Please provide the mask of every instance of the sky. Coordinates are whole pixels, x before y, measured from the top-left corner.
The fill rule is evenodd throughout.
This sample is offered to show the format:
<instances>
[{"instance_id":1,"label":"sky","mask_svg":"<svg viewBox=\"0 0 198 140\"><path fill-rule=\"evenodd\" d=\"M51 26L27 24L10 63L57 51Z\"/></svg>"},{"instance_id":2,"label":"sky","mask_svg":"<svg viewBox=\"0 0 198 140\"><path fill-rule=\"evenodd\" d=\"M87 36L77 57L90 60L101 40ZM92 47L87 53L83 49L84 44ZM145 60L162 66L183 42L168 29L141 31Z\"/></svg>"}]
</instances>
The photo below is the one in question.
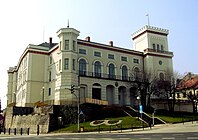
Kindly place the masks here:
<instances>
[{"instance_id":1,"label":"sky","mask_svg":"<svg viewBox=\"0 0 198 140\"><path fill-rule=\"evenodd\" d=\"M145 14L149 14L150 25L153 26L168 29L169 33L168 38L169 48L174 54L173 62L174 70L182 75L188 72L198 73L198 63L197 59L198 49L197 43L198 39L198 16L197 12L198 8L198 0L0 0L0 46L1 50L0 61L0 97L2 101L2 107L6 108L6 100L8 76L7 71L9 68L17 65L20 57L28 44L33 44L37 45L43 42L49 42L49 37L53 37L53 42L58 43L58 38L56 32L61 28L67 27L68 21L69 19L69 26L80 31L79 39L83 39L90 35L91 41L106 44L111 40L113 41L115 46L121 47L129 49L133 49L131 34L144 26L148 24L148 18Z\"/></svg>"}]
</instances>

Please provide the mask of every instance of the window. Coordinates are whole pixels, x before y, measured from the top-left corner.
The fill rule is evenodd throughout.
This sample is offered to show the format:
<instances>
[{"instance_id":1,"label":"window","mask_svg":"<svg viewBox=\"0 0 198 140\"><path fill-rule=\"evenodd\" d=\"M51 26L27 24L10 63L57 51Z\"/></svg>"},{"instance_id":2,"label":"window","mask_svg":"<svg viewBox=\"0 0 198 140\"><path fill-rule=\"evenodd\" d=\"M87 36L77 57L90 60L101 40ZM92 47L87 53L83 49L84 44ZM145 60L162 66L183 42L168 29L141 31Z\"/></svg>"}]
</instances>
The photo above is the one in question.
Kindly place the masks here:
<instances>
[{"instance_id":1,"label":"window","mask_svg":"<svg viewBox=\"0 0 198 140\"><path fill-rule=\"evenodd\" d=\"M122 69L122 80L127 80L128 78L128 70L126 66L123 66Z\"/></svg>"},{"instance_id":2,"label":"window","mask_svg":"<svg viewBox=\"0 0 198 140\"><path fill-rule=\"evenodd\" d=\"M134 57L133 62L135 63L139 63L139 59L135 59Z\"/></svg>"},{"instance_id":3,"label":"window","mask_svg":"<svg viewBox=\"0 0 198 140\"><path fill-rule=\"evenodd\" d=\"M153 49L156 50L156 48L155 44L151 44L153 45Z\"/></svg>"},{"instance_id":4,"label":"window","mask_svg":"<svg viewBox=\"0 0 198 140\"><path fill-rule=\"evenodd\" d=\"M64 69L67 70L69 69L69 58L65 58L64 61Z\"/></svg>"},{"instance_id":5,"label":"window","mask_svg":"<svg viewBox=\"0 0 198 140\"><path fill-rule=\"evenodd\" d=\"M62 44L61 40L59 43L60 45L60 50L62 45Z\"/></svg>"},{"instance_id":6,"label":"window","mask_svg":"<svg viewBox=\"0 0 198 140\"><path fill-rule=\"evenodd\" d=\"M94 64L94 68L95 76L97 77L101 77L101 63L98 61L97 60Z\"/></svg>"},{"instance_id":7,"label":"window","mask_svg":"<svg viewBox=\"0 0 198 140\"><path fill-rule=\"evenodd\" d=\"M159 79L162 81L164 81L165 75L164 77L164 73L160 73L159 75Z\"/></svg>"},{"instance_id":8,"label":"window","mask_svg":"<svg viewBox=\"0 0 198 140\"><path fill-rule=\"evenodd\" d=\"M160 50L159 44L157 44L157 50Z\"/></svg>"},{"instance_id":9,"label":"window","mask_svg":"<svg viewBox=\"0 0 198 140\"><path fill-rule=\"evenodd\" d=\"M49 88L48 92L48 96L52 95L51 94L51 88Z\"/></svg>"},{"instance_id":10,"label":"window","mask_svg":"<svg viewBox=\"0 0 198 140\"><path fill-rule=\"evenodd\" d=\"M65 50L69 50L69 40L65 40Z\"/></svg>"},{"instance_id":11,"label":"window","mask_svg":"<svg viewBox=\"0 0 198 140\"><path fill-rule=\"evenodd\" d=\"M108 59L114 59L114 55L112 54L108 54Z\"/></svg>"},{"instance_id":12,"label":"window","mask_svg":"<svg viewBox=\"0 0 198 140\"><path fill-rule=\"evenodd\" d=\"M51 71L49 71L49 81L51 81Z\"/></svg>"},{"instance_id":13,"label":"window","mask_svg":"<svg viewBox=\"0 0 198 140\"><path fill-rule=\"evenodd\" d=\"M115 79L115 68L114 64L110 63L112 64L109 64L109 78L114 79Z\"/></svg>"},{"instance_id":14,"label":"window","mask_svg":"<svg viewBox=\"0 0 198 140\"><path fill-rule=\"evenodd\" d=\"M99 57L101 57L101 53L100 52L96 52L95 50L94 55L94 56Z\"/></svg>"},{"instance_id":15,"label":"window","mask_svg":"<svg viewBox=\"0 0 198 140\"><path fill-rule=\"evenodd\" d=\"M59 72L61 69L61 58L59 61Z\"/></svg>"},{"instance_id":16,"label":"window","mask_svg":"<svg viewBox=\"0 0 198 140\"><path fill-rule=\"evenodd\" d=\"M164 51L164 48L162 44L161 47L161 51Z\"/></svg>"},{"instance_id":17,"label":"window","mask_svg":"<svg viewBox=\"0 0 198 140\"><path fill-rule=\"evenodd\" d=\"M51 65L52 63L52 57L51 55L49 59L50 63Z\"/></svg>"},{"instance_id":18,"label":"window","mask_svg":"<svg viewBox=\"0 0 198 140\"><path fill-rule=\"evenodd\" d=\"M79 49L79 53L82 54L86 54L86 50L84 49Z\"/></svg>"},{"instance_id":19,"label":"window","mask_svg":"<svg viewBox=\"0 0 198 140\"><path fill-rule=\"evenodd\" d=\"M73 59L72 66L73 70L75 70L75 59Z\"/></svg>"},{"instance_id":20,"label":"window","mask_svg":"<svg viewBox=\"0 0 198 140\"><path fill-rule=\"evenodd\" d=\"M121 56L121 61L127 61L127 57Z\"/></svg>"},{"instance_id":21,"label":"window","mask_svg":"<svg viewBox=\"0 0 198 140\"><path fill-rule=\"evenodd\" d=\"M84 59L80 59L79 64L79 75L86 75L86 61Z\"/></svg>"},{"instance_id":22,"label":"window","mask_svg":"<svg viewBox=\"0 0 198 140\"><path fill-rule=\"evenodd\" d=\"M73 41L73 51L76 51L76 41Z\"/></svg>"}]
</instances>

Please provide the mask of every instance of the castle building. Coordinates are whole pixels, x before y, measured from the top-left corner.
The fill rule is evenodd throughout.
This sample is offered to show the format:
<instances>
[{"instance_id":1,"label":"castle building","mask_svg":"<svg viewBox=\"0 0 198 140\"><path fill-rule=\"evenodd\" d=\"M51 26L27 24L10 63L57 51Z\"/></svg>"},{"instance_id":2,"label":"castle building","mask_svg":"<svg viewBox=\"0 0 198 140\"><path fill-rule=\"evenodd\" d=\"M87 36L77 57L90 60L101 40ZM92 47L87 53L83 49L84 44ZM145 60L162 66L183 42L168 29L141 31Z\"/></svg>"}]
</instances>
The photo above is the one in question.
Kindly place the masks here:
<instances>
[{"instance_id":1,"label":"castle building","mask_svg":"<svg viewBox=\"0 0 198 140\"><path fill-rule=\"evenodd\" d=\"M47 104L51 104L58 105L75 103L79 98L81 103L90 103L108 105L129 105L134 106L136 98L136 84L135 82L137 78L142 78L143 73L149 75L150 75L150 80L157 77L161 79L166 79L169 75L173 75L173 68L172 61L173 53L169 51L167 38L168 34L168 30L150 26L145 26L131 35L132 37L134 50L114 46L113 41L111 41L107 44L92 42L90 37L88 37L84 40L78 38L80 32L78 30L69 27L58 30L57 35L59 39L59 43L53 43L51 37L48 43L44 43L37 45L29 44L21 56L16 67L10 67L8 71L8 82L7 103L8 105L14 103L18 106L34 106L35 103L39 102L43 102Z\"/></svg>"}]
</instances>

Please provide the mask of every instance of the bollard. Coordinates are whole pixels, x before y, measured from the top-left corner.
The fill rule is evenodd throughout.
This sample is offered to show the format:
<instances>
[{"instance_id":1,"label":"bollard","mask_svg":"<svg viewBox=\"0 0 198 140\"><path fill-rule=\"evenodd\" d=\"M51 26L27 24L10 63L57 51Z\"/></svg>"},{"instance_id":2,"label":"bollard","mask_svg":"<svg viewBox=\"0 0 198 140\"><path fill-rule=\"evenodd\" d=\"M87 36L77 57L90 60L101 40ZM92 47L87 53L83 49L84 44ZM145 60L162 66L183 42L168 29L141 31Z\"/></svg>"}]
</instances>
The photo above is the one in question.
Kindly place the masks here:
<instances>
[{"instance_id":1,"label":"bollard","mask_svg":"<svg viewBox=\"0 0 198 140\"><path fill-rule=\"evenodd\" d=\"M110 127L109 133L111 133L111 124Z\"/></svg>"},{"instance_id":2,"label":"bollard","mask_svg":"<svg viewBox=\"0 0 198 140\"><path fill-rule=\"evenodd\" d=\"M29 132L30 128L27 128L27 135L29 135Z\"/></svg>"},{"instance_id":3,"label":"bollard","mask_svg":"<svg viewBox=\"0 0 198 140\"><path fill-rule=\"evenodd\" d=\"M20 128L20 133L22 136L23 130L23 128Z\"/></svg>"},{"instance_id":4,"label":"bollard","mask_svg":"<svg viewBox=\"0 0 198 140\"><path fill-rule=\"evenodd\" d=\"M9 128L8 133L10 136L11 129L12 128Z\"/></svg>"},{"instance_id":5,"label":"bollard","mask_svg":"<svg viewBox=\"0 0 198 140\"><path fill-rule=\"evenodd\" d=\"M37 135L39 135L39 125L37 125Z\"/></svg>"},{"instance_id":6,"label":"bollard","mask_svg":"<svg viewBox=\"0 0 198 140\"><path fill-rule=\"evenodd\" d=\"M6 128L4 128L4 134L6 134Z\"/></svg>"},{"instance_id":7,"label":"bollard","mask_svg":"<svg viewBox=\"0 0 198 140\"><path fill-rule=\"evenodd\" d=\"M16 135L16 128L14 128L14 135Z\"/></svg>"},{"instance_id":8,"label":"bollard","mask_svg":"<svg viewBox=\"0 0 198 140\"><path fill-rule=\"evenodd\" d=\"M131 124L131 128L133 132L133 124Z\"/></svg>"},{"instance_id":9,"label":"bollard","mask_svg":"<svg viewBox=\"0 0 198 140\"><path fill-rule=\"evenodd\" d=\"M120 124L121 134L122 132L122 124Z\"/></svg>"}]
</instances>

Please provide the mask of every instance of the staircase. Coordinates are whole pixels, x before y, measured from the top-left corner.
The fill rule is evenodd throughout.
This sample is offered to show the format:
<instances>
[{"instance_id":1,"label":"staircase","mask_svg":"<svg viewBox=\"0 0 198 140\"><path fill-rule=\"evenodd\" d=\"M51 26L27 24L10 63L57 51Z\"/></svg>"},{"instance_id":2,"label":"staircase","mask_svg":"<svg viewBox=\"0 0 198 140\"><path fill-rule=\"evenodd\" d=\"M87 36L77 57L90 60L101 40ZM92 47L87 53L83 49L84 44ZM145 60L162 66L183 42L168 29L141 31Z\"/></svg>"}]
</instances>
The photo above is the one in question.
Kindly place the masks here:
<instances>
[{"instance_id":1,"label":"staircase","mask_svg":"<svg viewBox=\"0 0 198 140\"><path fill-rule=\"evenodd\" d=\"M149 124L153 124L153 118L146 113L144 112L143 111L142 116L141 118L141 113L138 113L140 112L136 110L130 106L126 106L121 109L127 114L132 117L135 117L142 121L146 124L149 125ZM167 122L165 122L159 118L158 117L154 117L154 123L157 124L164 124Z\"/></svg>"}]
</instances>

